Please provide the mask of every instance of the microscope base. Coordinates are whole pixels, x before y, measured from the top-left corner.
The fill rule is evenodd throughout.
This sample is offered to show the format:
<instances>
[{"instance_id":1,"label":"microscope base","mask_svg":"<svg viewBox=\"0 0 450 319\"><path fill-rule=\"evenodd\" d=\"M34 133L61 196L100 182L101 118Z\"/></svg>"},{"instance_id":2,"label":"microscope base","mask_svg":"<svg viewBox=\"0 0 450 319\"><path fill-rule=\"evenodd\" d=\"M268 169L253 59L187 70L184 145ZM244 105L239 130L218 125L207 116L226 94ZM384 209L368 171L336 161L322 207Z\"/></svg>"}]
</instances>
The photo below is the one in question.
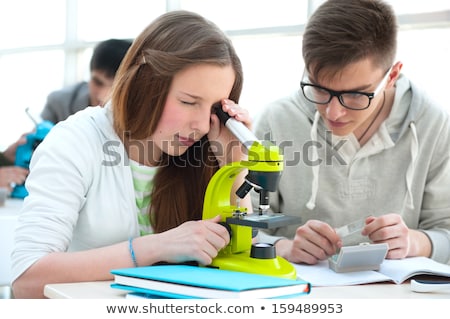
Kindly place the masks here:
<instances>
[{"instance_id":1,"label":"microscope base","mask_svg":"<svg viewBox=\"0 0 450 319\"><path fill-rule=\"evenodd\" d=\"M279 277L287 279L297 279L297 275L294 266L285 259L279 256L269 259L251 258L249 252L240 253L229 255L220 255L215 258L210 266L226 270L252 273L271 276Z\"/></svg>"}]
</instances>

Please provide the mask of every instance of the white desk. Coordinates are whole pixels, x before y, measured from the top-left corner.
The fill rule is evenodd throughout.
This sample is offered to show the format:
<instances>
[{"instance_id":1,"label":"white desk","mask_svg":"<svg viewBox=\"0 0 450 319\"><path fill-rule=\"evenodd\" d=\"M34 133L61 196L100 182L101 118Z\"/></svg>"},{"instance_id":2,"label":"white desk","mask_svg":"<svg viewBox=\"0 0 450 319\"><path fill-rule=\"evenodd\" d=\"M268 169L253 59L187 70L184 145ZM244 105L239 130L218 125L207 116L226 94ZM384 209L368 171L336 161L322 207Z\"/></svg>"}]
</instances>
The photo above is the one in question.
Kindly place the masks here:
<instances>
[{"instance_id":1,"label":"white desk","mask_svg":"<svg viewBox=\"0 0 450 319\"><path fill-rule=\"evenodd\" d=\"M0 286L6 285L10 285L11 274L10 270L11 264L10 259L10 255L12 251L13 245L14 239L13 241L14 232L16 225L19 213L23 203L23 199L14 199L8 198L5 203L5 205L0 207Z\"/></svg>"},{"instance_id":2,"label":"white desk","mask_svg":"<svg viewBox=\"0 0 450 319\"><path fill-rule=\"evenodd\" d=\"M406 283L399 285L391 283L380 283L376 284L371 284L350 286L328 287L313 287L310 294L299 298L305 299L318 298L347 299L387 299L420 299L426 298L429 299L450 299L450 294L446 293L417 293L410 291L410 284ZM126 292L118 289L110 288L111 281L100 281L96 282L69 283L63 284L50 284L45 286L44 293L47 298L58 299L121 299L125 298Z\"/></svg>"}]
</instances>

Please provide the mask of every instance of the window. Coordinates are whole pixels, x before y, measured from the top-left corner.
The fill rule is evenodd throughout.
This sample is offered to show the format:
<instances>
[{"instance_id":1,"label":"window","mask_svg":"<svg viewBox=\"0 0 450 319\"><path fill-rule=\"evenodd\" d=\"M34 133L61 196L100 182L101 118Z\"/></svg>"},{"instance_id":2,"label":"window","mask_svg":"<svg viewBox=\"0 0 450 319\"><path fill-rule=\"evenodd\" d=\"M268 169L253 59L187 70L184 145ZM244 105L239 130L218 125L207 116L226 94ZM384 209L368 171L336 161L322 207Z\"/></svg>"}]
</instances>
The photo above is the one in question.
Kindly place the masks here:
<instances>
[{"instance_id":1,"label":"window","mask_svg":"<svg viewBox=\"0 0 450 319\"><path fill-rule=\"evenodd\" d=\"M89 42L97 42L109 38L133 38L137 35L154 19L166 11L166 0L129 0L125 1L121 0L78 0L77 3L78 18L76 22L78 27L76 31L78 40Z\"/></svg>"},{"instance_id":2,"label":"window","mask_svg":"<svg viewBox=\"0 0 450 319\"><path fill-rule=\"evenodd\" d=\"M64 52L61 50L50 50L48 51L34 51L0 56L0 68L1 72L0 81L1 92L0 97L0 145L5 147L18 139L21 134L31 131L35 126L25 112L26 107L30 109L30 114L37 120L39 117L40 110L44 104L47 94L55 88L61 86L64 75ZM1 146L0 150L5 149Z\"/></svg>"},{"instance_id":3,"label":"window","mask_svg":"<svg viewBox=\"0 0 450 319\"><path fill-rule=\"evenodd\" d=\"M66 1L42 0L38 1L26 0L19 0L15 1L3 1L0 5L0 19L1 41L0 52L6 49L12 49L24 47L43 46L57 45L63 43L65 39L66 5Z\"/></svg>"},{"instance_id":4,"label":"window","mask_svg":"<svg viewBox=\"0 0 450 319\"><path fill-rule=\"evenodd\" d=\"M168 10L183 9L198 12L214 22L230 36L242 61L244 70L244 88L240 104L249 109L253 117L266 104L298 89L303 67L301 51L301 35L308 16L323 0L300 1L296 0L213 0L209 1L199 0L64 0L19 0L0 2L0 28L7 31L0 34L0 83L2 90L0 96L0 151L11 143L23 133L32 129L33 124L23 111L28 107L38 116L50 91L89 77L88 64L92 50L96 43L107 38L133 38L156 17ZM409 1L389 0L398 15L400 26L398 58L404 63L404 73L430 93L433 98L443 103L450 72L450 60L445 53L450 51L450 6L449 1L433 0L413 0Z\"/></svg>"},{"instance_id":5,"label":"window","mask_svg":"<svg viewBox=\"0 0 450 319\"><path fill-rule=\"evenodd\" d=\"M280 0L276 1L270 0L215 0L211 1L197 0L179 0L179 8L182 9L197 12L201 14L215 23L223 30L246 30L303 24L306 23L308 2L295 0Z\"/></svg>"}]
</instances>

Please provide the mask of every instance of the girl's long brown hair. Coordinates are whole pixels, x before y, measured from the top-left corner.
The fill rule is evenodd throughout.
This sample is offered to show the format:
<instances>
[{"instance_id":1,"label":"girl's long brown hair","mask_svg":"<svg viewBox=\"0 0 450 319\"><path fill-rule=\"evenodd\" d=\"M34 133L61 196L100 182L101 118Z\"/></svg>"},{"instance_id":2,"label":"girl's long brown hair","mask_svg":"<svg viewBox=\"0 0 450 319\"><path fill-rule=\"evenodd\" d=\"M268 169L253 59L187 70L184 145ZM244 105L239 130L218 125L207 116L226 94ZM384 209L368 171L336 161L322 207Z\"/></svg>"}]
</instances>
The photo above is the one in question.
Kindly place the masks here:
<instances>
[{"instance_id":1,"label":"girl's long brown hair","mask_svg":"<svg viewBox=\"0 0 450 319\"><path fill-rule=\"evenodd\" d=\"M161 116L174 74L192 65L205 63L221 66L231 65L235 72L235 81L229 98L238 103L242 88L243 77L241 63L229 39L217 26L195 13L184 11L172 11L161 16L152 22L134 41L117 72L112 94L112 101L115 130L125 143L135 140L145 140L154 133ZM210 148L206 135L182 155L176 157L164 154L160 160L160 166L155 176L150 209L151 222L155 232L161 232L177 226L188 220L197 220L202 218L203 200L208 182L218 168L218 164Z\"/></svg>"}]
</instances>

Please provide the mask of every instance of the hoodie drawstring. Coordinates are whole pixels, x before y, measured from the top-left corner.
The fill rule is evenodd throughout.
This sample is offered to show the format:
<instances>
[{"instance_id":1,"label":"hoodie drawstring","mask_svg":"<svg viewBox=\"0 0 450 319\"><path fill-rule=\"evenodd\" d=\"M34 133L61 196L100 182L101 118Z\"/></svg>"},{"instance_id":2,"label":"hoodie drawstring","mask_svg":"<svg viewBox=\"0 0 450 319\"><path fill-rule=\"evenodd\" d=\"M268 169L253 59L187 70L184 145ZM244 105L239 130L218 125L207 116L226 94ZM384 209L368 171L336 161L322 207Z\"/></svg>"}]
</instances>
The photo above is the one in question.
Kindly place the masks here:
<instances>
[{"instance_id":1,"label":"hoodie drawstring","mask_svg":"<svg viewBox=\"0 0 450 319\"><path fill-rule=\"evenodd\" d=\"M412 190L412 181L414 173L416 166L416 162L419 150L419 145L416 128L415 123L411 122L409 126L412 134L412 141L410 147L411 161L407 169L406 176L406 182L407 192L405 196L404 202L406 206L411 209L414 209L414 206Z\"/></svg>"},{"instance_id":2,"label":"hoodie drawstring","mask_svg":"<svg viewBox=\"0 0 450 319\"><path fill-rule=\"evenodd\" d=\"M317 131L318 123L320 119L320 113L316 111L310 134L311 139L313 147L312 148L312 171L313 175L311 189L311 196L306 206L309 210L313 210L315 207L315 203L318 190L319 174L319 170L320 166L318 162L319 158L316 142L318 141L317 136Z\"/></svg>"},{"instance_id":3,"label":"hoodie drawstring","mask_svg":"<svg viewBox=\"0 0 450 319\"><path fill-rule=\"evenodd\" d=\"M312 156L312 172L311 197L305 206L310 210L314 210L316 203L316 199L318 191L319 173L320 166L318 163L319 157L316 142L318 141L317 136L318 136L317 129L320 118L320 113L316 111L310 133L311 140L313 144L311 158ZM411 161L407 169L406 176L406 182L407 192L404 201L404 205L410 209L414 209L414 200L412 190L412 181L416 167L416 163L419 150L419 143L415 123L411 122L409 126L412 136L412 140L410 147Z\"/></svg>"}]
</instances>

